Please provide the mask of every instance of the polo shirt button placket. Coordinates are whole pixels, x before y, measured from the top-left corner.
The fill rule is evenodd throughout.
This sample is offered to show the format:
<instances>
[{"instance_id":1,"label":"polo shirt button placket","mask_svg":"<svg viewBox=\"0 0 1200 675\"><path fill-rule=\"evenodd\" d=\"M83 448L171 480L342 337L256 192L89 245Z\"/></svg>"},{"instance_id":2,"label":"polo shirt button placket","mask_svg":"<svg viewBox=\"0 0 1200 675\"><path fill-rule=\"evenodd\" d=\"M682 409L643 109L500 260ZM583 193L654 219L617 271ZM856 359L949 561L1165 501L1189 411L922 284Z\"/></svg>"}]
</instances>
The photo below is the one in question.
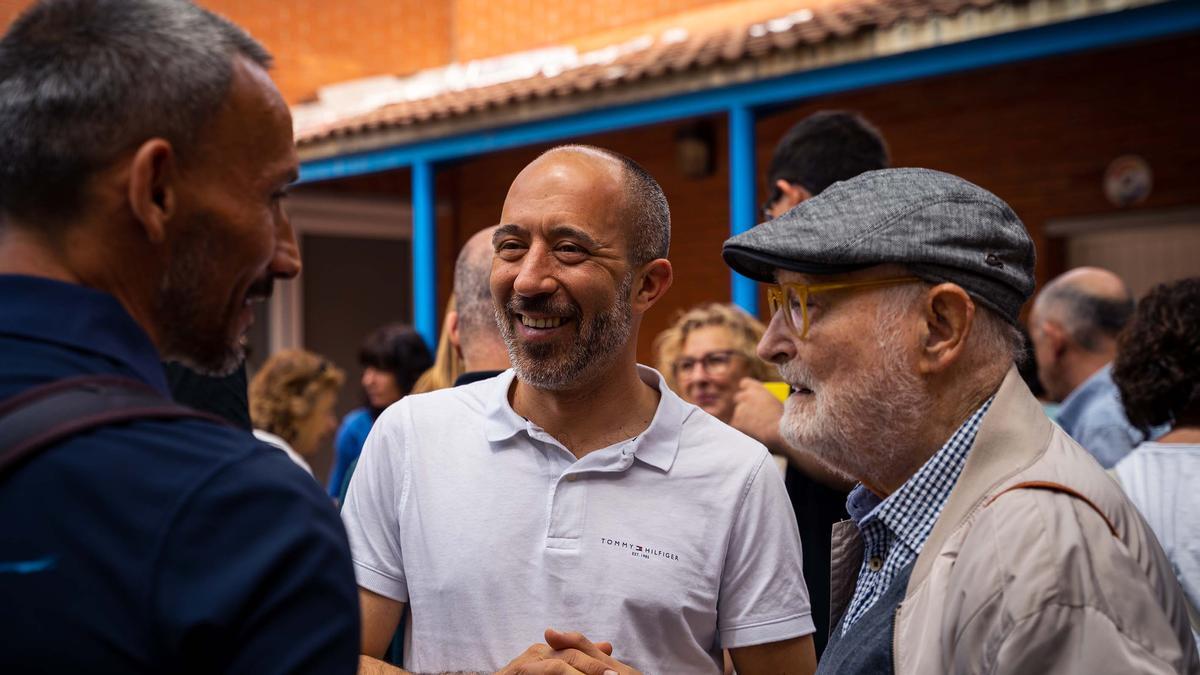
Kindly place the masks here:
<instances>
[{"instance_id":1,"label":"polo shirt button placket","mask_svg":"<svg viewBox=\"0 0 1200 675\"><path fill-rule=\"evenodd\" d=\"M559 476L552 489L550 521L548 546L553 549L576 549L582 534L583 515L586 510L586 485L578 481L583 472L574 472Z\"/></svg>"}]
</instances>

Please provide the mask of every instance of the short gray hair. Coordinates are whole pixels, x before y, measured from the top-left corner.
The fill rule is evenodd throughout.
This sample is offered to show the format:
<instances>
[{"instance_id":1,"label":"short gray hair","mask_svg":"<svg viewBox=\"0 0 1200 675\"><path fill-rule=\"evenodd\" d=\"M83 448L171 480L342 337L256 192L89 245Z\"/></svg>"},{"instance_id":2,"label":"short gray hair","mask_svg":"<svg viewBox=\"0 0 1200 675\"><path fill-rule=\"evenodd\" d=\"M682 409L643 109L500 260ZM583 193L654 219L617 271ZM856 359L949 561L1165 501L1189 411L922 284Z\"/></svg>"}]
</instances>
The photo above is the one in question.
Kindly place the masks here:
<instances>
[{"instance_id":1,"label":"short gray hair","mask_svg":"<svg viewBox=\"0 0 1200 675\"><path fill-rule=\"evenodd\" d=\"M494 252L484 241L476 244L473 239L459 252L454 269L453 291L458 317L459 331L465 342L469 342L486 331L499 337L499 330L496 325L493 313L493 305L490 283L491 266Z\"/></svg>"},{"instance_id":2,"label":"short gray hair","mask_svg":"<svg viewBox=\"0 0 1200 675\"><path fill-rule=\"evenodd\" d=\"M1038 315L1042 317L1053 317L1059 321L1077 344L1087 352L1101 352L1106 340L1114 340L1133 316L1136 304L1132 295L1127 294L1117 297L1101 296L1069 284L1051 283L1042 293L1035 302L1040 309Z\"/></svg>"},{"instance_id":3,"label":"short gray hair","mask_svg":"<svg viewBox=\"0 0 1200 675\"><path fill-rule=\"evenodd\" d=\"M669 206L661 186L640 164L621 153L589 145L573 144L555 147L543 154L559 151L571 151L600 155L615 161L622 167L625 180L624 189L626 200L625 207L632 220L629 260L636 266L657 258L666 258L669 253L671 231Z\"/></svg>"},{"instance_id":4,"label":"short gray hair","mask_svg":"<svg viewBox=\"0 0 1200 675\"><path fill-rule=\"evenodd\" d=\"M19 17L0 43L0 212L47 226L61 226L82 210L85 184L92 175L150 138L164 138L185 158L196 142L198 133L225 101L232 82L234 57L241 56L267 69L271 55L243 30L227 20L185 0L43 0Z\"/></svg>"},{"instance_id":5,"label":"short gray hair","mask_svg":"<svg viewBox=\"0 0 1200 675\"><path fill-rule=\"evenodd\" d=\"M971 331L967 339L973 346L972 350L981 360L1007 368L1023 362L1026 357L1025 341L1021 331L1000 314L972 298L976 303L976 311ZM928 283L914 283L885 288L881 292L887 294L880 306L880 316L878 322L882 325L888 325L905 312L931 287Z\"/></svg>"}]
</instances>

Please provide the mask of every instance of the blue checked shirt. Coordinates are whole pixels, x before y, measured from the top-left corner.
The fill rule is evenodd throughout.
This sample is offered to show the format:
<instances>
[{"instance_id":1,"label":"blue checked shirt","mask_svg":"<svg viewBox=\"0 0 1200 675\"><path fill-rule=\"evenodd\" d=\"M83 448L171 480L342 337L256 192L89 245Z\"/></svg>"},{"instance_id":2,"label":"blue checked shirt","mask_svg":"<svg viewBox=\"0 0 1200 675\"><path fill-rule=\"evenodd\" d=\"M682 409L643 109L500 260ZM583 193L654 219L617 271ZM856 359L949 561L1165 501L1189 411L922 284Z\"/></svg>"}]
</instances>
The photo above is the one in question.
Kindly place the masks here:
<instances>
[{"instance_id":1,"label":"blue checked shirt","mask_svg":"<svg viewBox=\"0 0 1200 675\"><path fill-rule=\"evenodd\" d=\"M841 627L842 634L869 609L888 588L897 575L917 558L945 504L962 470L980 424L993 399L988 399L913 476L895 492L882 500L861 485L854 488L847 499L847 511L855 521L862 536L864 547L863 561L855 590Z\"/></svg>"}]
</instances>

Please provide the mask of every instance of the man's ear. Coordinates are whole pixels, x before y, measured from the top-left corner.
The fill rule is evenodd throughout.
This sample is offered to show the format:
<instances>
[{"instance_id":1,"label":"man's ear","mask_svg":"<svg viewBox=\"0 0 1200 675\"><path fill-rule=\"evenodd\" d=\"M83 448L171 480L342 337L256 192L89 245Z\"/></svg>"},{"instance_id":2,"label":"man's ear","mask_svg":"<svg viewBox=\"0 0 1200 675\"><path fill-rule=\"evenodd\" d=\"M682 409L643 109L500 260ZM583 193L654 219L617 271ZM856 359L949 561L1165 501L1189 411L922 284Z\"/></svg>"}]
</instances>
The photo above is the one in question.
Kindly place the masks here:
<instances>
[{"instance_id":1,"label":"man's ear","mask_svg":"<svg viewBox=\"0 0 1200 675\"><path fill-rule=\"evenodd\" d=\"M785 211L812 197L812 195L807 189L800 185L783 179L777 179L776 186L782 195L778 203L784 205Z\"/></svg>"},{"instance_id":2,"label":"man's ear","mask_svg":"<svg viewBox=\"0 0 1200 675\"><path fill-rule=\"evenodd\" d=\"M457 349L461 344L460 339L458 315L457 311L451 311L446 314L444 321L447 334L447 338L451 344Z\"/></svg>"},{"instance_id":3,"label":"man's ear","mask_svg":"<svg viewBox=\"0 0 1200 675\"><path fill-rule=\"evenodd\" d=\"M131 161L129 175L128 199L132 213L143 228L149 241L156 244L164 242L166 236L167 223L175 213L177 198L175 191L176 165L177 158L170 143L162 138L152 138L137 148Z\"/></svg>"},{"instance_id":4,"label":"man's ear","mask_svg":"<svg viewBox=\"0 0 1200 675\"><path fill-rule=\"evenodd\" d=\"M932 374L941 372L953 364L961 357L969 334L973 327L976 314L976 304L961 287L950 283L942 283L927 291L922 309L923 327L923 340L920 346L918 369L921 374Z\"/></svg>"},{"instance_id":5,"label":"man's ear","mask_svg":"<svg viewBox=\"0 0 1200 675\"><path fill-rule=\"evenodd\" d=\"M1059 361L1067 350L1070 341L1068 333L1064 327L1056 321L1047 319L1043 321L1039 329L1042 334L1041 338L1049 353L1053 355L1055 362Z\"/></svg>"},{"instance_id":6,"label":"man's ear","mask_svg":"<svg viewBox=\"0 0 1200 675\"><path fill-rule=\"evenodd\" d=\"M635 312L644 313L669 289L673 280L673 269L670 262L664 258L659 258L646 263L635 278L635 285L633 297L631 303Z\"/></svg>"}]
</instances>

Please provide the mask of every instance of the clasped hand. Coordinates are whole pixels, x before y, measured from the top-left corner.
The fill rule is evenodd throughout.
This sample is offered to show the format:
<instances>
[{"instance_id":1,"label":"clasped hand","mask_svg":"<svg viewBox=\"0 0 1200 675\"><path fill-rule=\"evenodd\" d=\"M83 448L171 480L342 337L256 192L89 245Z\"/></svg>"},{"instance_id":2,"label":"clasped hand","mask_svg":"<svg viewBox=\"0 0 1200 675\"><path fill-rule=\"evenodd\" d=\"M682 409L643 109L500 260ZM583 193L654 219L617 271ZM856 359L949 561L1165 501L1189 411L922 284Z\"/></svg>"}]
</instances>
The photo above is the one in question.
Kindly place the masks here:
<instances>
[{"instance_id":1,"label":"clasped hand","mask_svg":"<svg viewBox=\"0 0 1200 675\"><path fill-rule=\"evenodd\" d=\"M546 642L533 645L497 673L497 675L641 675L638 671L619 662L611 656L613 649L611 644L606 642L593 643L579 632L560 632L548 628L544 635Z\"/></svg>"}]
</instances>

